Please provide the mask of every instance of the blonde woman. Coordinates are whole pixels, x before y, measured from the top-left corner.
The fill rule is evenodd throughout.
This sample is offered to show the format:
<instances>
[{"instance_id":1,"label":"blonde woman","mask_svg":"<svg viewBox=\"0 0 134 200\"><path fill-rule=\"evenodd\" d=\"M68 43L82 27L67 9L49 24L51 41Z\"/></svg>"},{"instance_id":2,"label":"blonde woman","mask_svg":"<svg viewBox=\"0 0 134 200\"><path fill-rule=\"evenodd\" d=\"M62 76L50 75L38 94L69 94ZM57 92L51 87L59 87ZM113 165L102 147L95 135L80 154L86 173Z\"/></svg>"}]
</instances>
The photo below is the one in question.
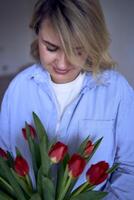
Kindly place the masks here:
<instances>
[{"instance_id":1,"label":"blonde woman","mask_svg":"<svg viewBox=\"0 0 134 200\"><path fill-rule=\"evenodd\" d=\"M113 68L114 63L108 52L110 40L103 14L100 4L98 0L41 0L36 3L33 14L32 20L30 26L36 34L36 38L31 47L31 53L37 62L19 74L12 82L6 92L1 106L0 123L0 145L15 153L15 146L19 146L25 157L28 153L20 131L25 125L25 120L32 124L32 111L36 113L44 124L50 139L56 138L61 141L69 145L71 152L74 152L78 145L89 135L94 142L103 135L103 140L98 150L89 164L90 165L101 160L105 160L112 166L115 162L119 162L119 167L106 182L97 187L98 190L108 191L109 193L105 200L129 200L133 199L134 193L134 121L134 93L131 87L122 75L121 75ZM84 173L79 179L75 187L78 187L85 179Z\"/></svg>"}]
</instances>

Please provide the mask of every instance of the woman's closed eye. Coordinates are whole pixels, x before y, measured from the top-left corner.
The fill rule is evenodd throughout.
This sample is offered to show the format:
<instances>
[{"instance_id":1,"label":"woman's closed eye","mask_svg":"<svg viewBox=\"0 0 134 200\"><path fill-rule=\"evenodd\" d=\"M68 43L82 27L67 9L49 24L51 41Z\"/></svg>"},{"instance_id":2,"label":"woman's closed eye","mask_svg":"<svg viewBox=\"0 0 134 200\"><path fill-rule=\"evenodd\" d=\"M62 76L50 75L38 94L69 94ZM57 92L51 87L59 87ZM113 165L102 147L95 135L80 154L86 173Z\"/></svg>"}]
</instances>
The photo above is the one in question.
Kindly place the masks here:
<instances>
[{"instance_id":1,"label":"woman's closed eye","mask_svg":"<svg viewBox=\"0 0 134 200\"><path fill-rule=\"evenodd\" d=\"M54 52L56 52L59 48L59 47L55 45L50 42L43 39L41 39L42 44L46 47L47 51Z\"/></svg>"},{"instance_id":2,"label":"woman's closed eye","mask_svg":"<svg viewBox=\"0 0 134 200\"><path fill-rule=\"evenodd\" d=\"M55 52L60 48L56 47L50 46L46 46L46 49L51 52Z\"/></svg>"}]
</instances>

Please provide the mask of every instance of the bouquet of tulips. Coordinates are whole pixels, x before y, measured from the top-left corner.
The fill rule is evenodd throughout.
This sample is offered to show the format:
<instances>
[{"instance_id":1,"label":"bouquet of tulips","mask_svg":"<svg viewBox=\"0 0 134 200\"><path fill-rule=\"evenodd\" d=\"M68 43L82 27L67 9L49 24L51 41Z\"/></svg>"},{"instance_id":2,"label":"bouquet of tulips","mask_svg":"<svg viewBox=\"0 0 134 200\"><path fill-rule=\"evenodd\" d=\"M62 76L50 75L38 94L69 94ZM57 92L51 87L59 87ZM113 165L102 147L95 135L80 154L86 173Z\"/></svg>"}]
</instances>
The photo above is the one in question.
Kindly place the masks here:
<instances>
[{"instance_id":1,"label":"bouquet of tulips","mask_svg":"<svg viewBox=\"0 0 134 200\"><path fill-rule=\"evenodd\" d=\"M28 163L21 153L17 147L16 150L16 157L14 158L11 152L6 151L0 148L0 200L97 200L101 199L105 197L107 193L105 192L92 190L96 187L95 186L101 183L107 179L109 174L117 168L117 164L110 169L108 163L104 161L99 162L93 165L87 170L86 175L86 182L85 182L77 188L73 189L75 184L79 177L82 173L87 163L91 158L97 149L102 139L102 137L93 144L92 141L87 138L81 144L76 153L69 155L68 150L68 146L60 141L49 142L45 129L37 115L33 113L34 124L35 128L30 125L26 123L26 127L22 129L22 133L28 144L31 155L32 161L32 166L34 173L35 184L34 185L29 172L29 167ZM54 180L52 173L52 168L56 168L56 180Z\"/></svg>"}]
</instances>

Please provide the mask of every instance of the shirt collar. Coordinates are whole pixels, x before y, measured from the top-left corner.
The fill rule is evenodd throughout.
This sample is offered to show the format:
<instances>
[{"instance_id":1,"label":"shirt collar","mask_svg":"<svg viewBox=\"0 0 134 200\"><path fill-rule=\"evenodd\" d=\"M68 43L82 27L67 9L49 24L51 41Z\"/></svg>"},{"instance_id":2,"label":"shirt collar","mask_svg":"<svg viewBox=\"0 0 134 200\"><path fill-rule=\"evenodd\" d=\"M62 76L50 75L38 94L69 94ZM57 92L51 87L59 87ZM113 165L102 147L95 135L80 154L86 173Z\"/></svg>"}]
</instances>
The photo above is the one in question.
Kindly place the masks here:
<instances>
[{"instance_id":1,"label":"shirt collar","mask_svg":"<svg viewBox=\"0 0 134 200\"><path fill-rule=\"evenodd\" d=\"M35 67L32 72L29 76L30 79L32 79L37 83L45 83L46 82L47 83L50 78L50 76L48 72L46 72L48 71L44 69L40 64L36 64Z\"/></svg>"},{"instance_id":2,"label":"shirt collar","mask_svg":"<svg viewBox=\"0 0 134 200\"><path fill-rule=\"evenodd\" d=\"M93 89L99 86L105 86L105 87L109 86L110 82L111 84L110 71L112 70L105 70L105 71L98 73L95 77L92 72L87 72L85 78L83 85L82 93L83 92L87 91L85 90Z\"/></svg>"},{"instance_id":3,"label":"shirt collar","mask_svg":"<svg viewBox=\"0 0 134 200\"><path fill-rule=\"evenodd\" d=\"M96 87L101 85L103 86L107 86L111 83L110 72L112 70L106 70L104 71L99 73L95 76L93 76L92 72L87 72L85 76L85 79L83 83L83 89L87 88L88 89L92 89ZM40 64L36 64L36 65L33 71L29 76L29 78L33 79L36 81L34 82L41 83L46 83L48 84L50 80L51 80L50 75Z\"/></svg>"}]
</instances>

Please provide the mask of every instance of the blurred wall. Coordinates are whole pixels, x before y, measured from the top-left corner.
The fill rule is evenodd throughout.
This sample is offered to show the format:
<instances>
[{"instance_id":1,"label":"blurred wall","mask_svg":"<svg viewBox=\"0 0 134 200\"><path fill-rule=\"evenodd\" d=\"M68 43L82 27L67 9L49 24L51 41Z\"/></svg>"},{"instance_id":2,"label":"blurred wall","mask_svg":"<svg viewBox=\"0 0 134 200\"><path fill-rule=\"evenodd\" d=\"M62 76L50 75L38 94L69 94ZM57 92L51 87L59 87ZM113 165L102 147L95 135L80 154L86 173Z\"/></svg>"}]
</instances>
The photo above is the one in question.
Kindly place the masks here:
<instances>
[{"instance_id":1,"label":"blurred wall","mask_svg":"<svg viewBox=\"0 0 134 200\"><path fill-rule=\"evenodd\" d=\"M5 80L5 78L0 78L0 89L2 95L10 80L19 70L23 66L24 66L33 61L30 55L30 44L32 40L33 35L28 27L34 3L37 1L35 0L11 0L13 1L5 0L0 0L0 76L6 76L6 81L3 85L1 80ZM134 0L100 0L103 8L109 30L111 34L112 42L110 48L111 53L113 58L119 63L118 69L119 71L124 74L132 86L134 87L134 26Z\"/></svg>"},{"instance_id":2,"label":"blurred wall","mask_svg":"<svg viewBox=\"0 0 134 200\"><path fill-rule=\"evenodd\" d=\"M32 38L32 33L29 28L29 22L31 18L31 15L33 7L35 0L0 0L0 75L5 75L13 73L16 73L20 67L32 61L32 59L30 56L30 45Z\"/></svg>"},{"instance_id":3,"label":"blurred wall","mask_svg":"<svg viewBox=\"0 0 134 200\"><path fill-rule=\"evenodd\" d=\"M112 41L110 50L111 50L112 57L118 62L118 69L121 73L125 75L125 76L129 82L133 87L134 89L134 0L100 0L101 3L106 17L106 21L110 32L111 34Z\"/></svg>"}]
</instances>

